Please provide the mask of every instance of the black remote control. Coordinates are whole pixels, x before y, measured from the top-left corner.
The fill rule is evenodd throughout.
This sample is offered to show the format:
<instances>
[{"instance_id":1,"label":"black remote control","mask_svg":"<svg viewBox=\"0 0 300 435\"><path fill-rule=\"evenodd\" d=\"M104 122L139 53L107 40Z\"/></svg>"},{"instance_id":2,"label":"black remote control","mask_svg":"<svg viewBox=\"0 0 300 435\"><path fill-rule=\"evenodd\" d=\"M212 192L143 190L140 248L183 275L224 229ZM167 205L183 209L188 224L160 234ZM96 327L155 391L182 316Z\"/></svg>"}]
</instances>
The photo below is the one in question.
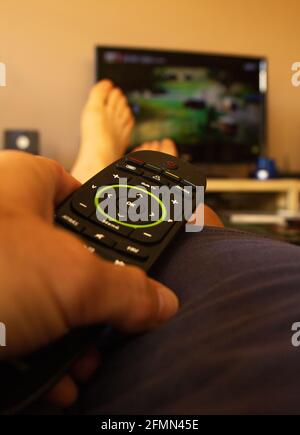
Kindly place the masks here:
<instances>
[{"instance_id":1,"label":"black remote control","mask_svg":"<svg viewBox=\"0 0 300 435\"><path fill-rule=\"evenodd\" d=\"M72 232L81 239L89 251L111 261L120 266L135 265L148 272L162 253L186 223L199 203L203 200L203 195L206 185L206 179L196 167L182 160L159 152L141 151L129 154L97 174L69 197L56 211L55 222ZM75 331L53 344L27 357L0 366L0 380L1 384L0 413L13 413L21 410L45 393L68 369L92 343L97 343L100 347L112 338L112 329L105 326L95 326Z\"/></svg>"}]
</instances>

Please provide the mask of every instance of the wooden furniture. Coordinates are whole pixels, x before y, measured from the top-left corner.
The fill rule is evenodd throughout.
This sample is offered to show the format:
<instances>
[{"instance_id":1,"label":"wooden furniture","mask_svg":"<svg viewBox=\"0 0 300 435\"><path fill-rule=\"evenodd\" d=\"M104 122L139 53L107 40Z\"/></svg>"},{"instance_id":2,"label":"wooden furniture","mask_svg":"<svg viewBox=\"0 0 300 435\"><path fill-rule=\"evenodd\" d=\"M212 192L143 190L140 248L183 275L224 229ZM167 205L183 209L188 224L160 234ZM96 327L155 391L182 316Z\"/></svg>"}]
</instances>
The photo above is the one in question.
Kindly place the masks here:
<instances>
[{"instance_id":1,"label":"wooden furniture","mask_svg":"<svg viewBox=\"0 0 300 435\"><path fill-rule=\"evenodd\" d=\"M296 179L278 179L263 181L248 179L215 179L208 179L207 188L207 193L214 193L237 192L242 193L242 192L262 194L267 193L272 193L276 194L276 204L277 208L291 213L295 215L299 213L300 180Z\"/></svg>"}]
</instances>

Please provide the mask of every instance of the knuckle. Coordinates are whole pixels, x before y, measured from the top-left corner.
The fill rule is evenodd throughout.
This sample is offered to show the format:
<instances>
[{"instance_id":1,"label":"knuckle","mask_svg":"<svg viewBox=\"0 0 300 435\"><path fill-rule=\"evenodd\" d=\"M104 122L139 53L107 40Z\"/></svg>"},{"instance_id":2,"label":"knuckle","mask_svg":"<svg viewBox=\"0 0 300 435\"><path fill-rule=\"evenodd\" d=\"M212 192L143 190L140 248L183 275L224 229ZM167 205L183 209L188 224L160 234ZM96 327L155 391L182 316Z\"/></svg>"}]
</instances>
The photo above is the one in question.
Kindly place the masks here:
<instances>
[{"instance_id":1,"label":"knuckle","mask_svg":"<svg viewBox=\"0 0 300 435\"><path fill-rule=\"evenodd\" d=\"M159 306L159 302L157 292L153 288L150 283L145 273L141 269L137 268L131 268L129 279L135 283L134 288L135 292L132 292L132 304L133 308L130 312L127 322L129 329L136 327L140 327L144 326L146 327L154 322L158 314Z\"/></svg>"}]
</instances>

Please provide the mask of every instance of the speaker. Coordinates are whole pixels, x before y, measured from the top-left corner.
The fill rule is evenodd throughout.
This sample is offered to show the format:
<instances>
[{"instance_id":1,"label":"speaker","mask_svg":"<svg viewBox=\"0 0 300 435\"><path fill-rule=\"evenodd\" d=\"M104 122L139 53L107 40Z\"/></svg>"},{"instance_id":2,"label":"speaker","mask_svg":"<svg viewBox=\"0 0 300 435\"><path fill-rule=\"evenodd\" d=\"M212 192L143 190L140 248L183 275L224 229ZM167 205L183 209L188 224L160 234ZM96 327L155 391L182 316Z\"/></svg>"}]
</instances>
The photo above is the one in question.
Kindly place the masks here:
<instances>
[{"instance_id":1,"label":"speaker","mask_svg":"<svg viewBox=\"0 0 300 435\"><path fill-rule=\"evenodd\" d=\"M23 151L33 154L39 154L39 132L34 130L6 130L4 133L4 148L7 149Z\"/></svg>"}]
</instances>

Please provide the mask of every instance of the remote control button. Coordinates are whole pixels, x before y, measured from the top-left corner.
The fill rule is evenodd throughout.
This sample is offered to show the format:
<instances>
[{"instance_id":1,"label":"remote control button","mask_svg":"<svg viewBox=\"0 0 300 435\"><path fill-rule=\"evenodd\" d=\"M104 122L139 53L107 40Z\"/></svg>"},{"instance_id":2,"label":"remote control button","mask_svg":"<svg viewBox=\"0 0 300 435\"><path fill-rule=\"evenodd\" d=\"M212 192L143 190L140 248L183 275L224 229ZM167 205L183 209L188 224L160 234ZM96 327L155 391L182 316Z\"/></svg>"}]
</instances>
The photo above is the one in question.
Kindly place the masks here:
<instances>
[{"instance_id":1,"label":"remote control button","mask_svg":"<svg viewBox=\"0 0 300 435\"><path fill-rule=\"evenodd\" d=\"M117 168L110 173L105 175L105 177L104 177L100 175L93 183L89 183L85 185L84 184L83 190L84 188L84 193L87 194L93 195L93 199L95 196L98 190L102 187L107 186L111 186L120 183L120 179L122 179L122 184L128 184L132 177L129 174L122 171L118 171Z\"/></svg>"},{"instance_id":2,"label":"remote control button","mask_svg":"<svg viewBox=\"0 0 300 435\"><path fill-rule=\"evenodd\" d=\"M73 215L70 213L64 213L57 215L56 218L58 221L72 229L78 232L82 232L84 228L84 227L75 215Z\"/></svg>"},{"instance_id":3,"label":"remote control button","mask_svg":"<svg viewBox=\"0 0 300 435\"><path fill-rule=\"evenodd\" d=\"M166 178L159 174L154 175L150 174L144 174L143 177L144 178L160 185L169 185L169 180L166 179Z\"/></svg>"},{"instance_id":4,"label":"remote control button","mask_svg":"<svg viewBox=\"0 0 300 435\"><path fill-rule=\"evenodd\" d=\"M72 201L72 208L78 213L85 217L89 217L95 210L95 207L93 198L87 199L83 199L85 198L80 199L80 197L76 198L76 196Z\"/></svg>"},{"instance_id":5,"label":"remote control button","mask_svg":"<svg viewBox=\"0 0 300 435\"><path fill-rule=\"evenodd\" d=\"M193 188L190 184L190 186L185 186L185 187L180 185L175 185L174 187L179 191L177 192L182 192L183 195L187 198L192 198L193 196Z\"/></svg>"},{"instance_id":6,"label":"remote control button","mask_svg":"<svg viewBox=\"0 0 300 435\"><path fill-rule=\"evenodd\" d=\"M93 222L97 223L99 225L103 226L112 231L126 237L132 232L132 228L122 225L108 219L103 218L103 220L98 220L98 219L95 213L92 218Z\"/></svg>"},{"instance_id":7,"label":"remote control button","mask_svg":"<svg viewBox=\"0 0 300 435\"><path fill-rule=\"evenodd\" d=\"M119 171L113 171L110 178L106 178L107 182L106 180L105 185L109 185L118 184L120 179L126 179L125 185L126 184L131 180L131 178L126 172L126 174ZM103 183L102 184L103 186Z\"/></svg>"},{"instance_id":8,"label":"remote control button","mask_svg":"<svg viewBox=\"0 0 300 435\"><path fill-rule=\"evenodd\" d=\"M132 181L132 185L136 185L134 186L140 187L154 194L155 194L155 192L159 190L159 188L158 184L152 183L152 182L136 178L135 177ZM154 179L153 181L155 181Z\"/></svg>"},{"instance_id":9,"label":"remote control button","mask_svg":"<svg viewBox=\"0 0 300 435\"><path fill-rule=\"evenodd\" d=\"M136 212L132 213L131 210L128 210L126 215L119 213L117 213L120 218L121 222L122 220L129 224L136 226L148 224L151 224L158 221L161 217L162 215L161 208L158 209L158 208L154 206L151 209L151 203L150 205L140 206L138 208Z\"/></svg>"},{"instance_id":10,"label":"remote control button","mask_svg":"<svg viewBox=\"0 0 300 435\"><path fill-rule=\"evenodd\" d=\"M93 182L89 182L86 184L85 184L83 188L85 193L89 192L95 196L96 193L98 188L99 188L100 184L94 181Z\"/></svg>"},{"instance_id":11,"label":"remote control button","mask_svg":"<svg viewBox=\"0 0 300 435\"><path fill-rule=\"evenodd\" d=\"M111 259L109 258L107 259L113 261L113 262L116 266L120 266L123 267L129 265L138 265L138 263L129 259L122 259L118 257L115 257Z\"/></svg>"},{"instance_id":12,"label":"remote control button","mask_svg":"<svg viewBox=\"0 0 300 435\"><path fill-rule=\"evenodd\" d=\"M133 164L137 166L142 166L146 163L145 162L137 158L133 157L128 157L127 156L126 161L129 163Z\"/></svg>"},{"instance_id":13,"label":"remote control button","mask_svg":"<svg viewBox=\"0 0 300 435\"><path fill-rule=\"evenodd\" d=\"M127 173L115 169L110 173L105 175L105 177L99 177L96 182L94 180L94 183L88 183L90 184L84 186L84 191L86 192L90 192L94 198L99 188L106 186L118 184L120 183L120 179L123 179L122 184L128 184L132 177Z\"/></svg>"},{"instance_id":14,"label":"remote control button","mask_svg":"<svg viewBox=\"0 0 300 435\"><path fill-rule=\"evenodd\" d=\"M182 196L183 195L177 195L173 197L170 202L170 216L167 216L176 221L180 221L184 220L184 208L183 210L184 204Z\"/></svg>"},{"instance_id":15,"label":"remote control button","mask_svg":"<svg viewBox=\"0 0 300 435\"><path fill-rule=\"evenodd\" d=\"M90 241L83 240L83 244L86 249L91 253L94 254L96 254L106 259L111 260L112 257L110 255L110 251L107 251L107 248L94 243L88 242ZM111 251L112 255L113 253L113 251Z\"/></svg>"},{"instance_id":16,"label":"remote control button","mask_svg":"<svg viewBox=\"0 0 300 435\"><path fill-rule=\"evenodd\" d=\"M117 258L114 262L115 265L124 267L125 265L126 267L126 263L123 261L118 259Z\"/></svg>"},{"instance_id":17,"label":"remote control button","mask_svg":"<svg viewBox=\"0 0 300 435\"><path fill-rule=\"evenodd\" d=\"M132 260L130 257L123 258L122 253L118 254L118 253L111 250L109 250L105 247L99 246L92 243L84 243L84 245L91 253L96 254L107 260L112 262L116 265L120 266L133 265L140 265L140 260L136 261L132 256Z\"/></svg>"},{"instance_id":18,"label":"remote control button","mask_svg":"<svg viewBox=\"0 0 300 435\"><path fill-rule=\"evenodd\" d=\"M120 187L116 189L117 196L118 200L120 198L125 198L129 201L134 201L138 199L141 199L149 197L147 189L141 186L132 184L125 187Z\"/></svg>"},{"instance_id":19,"label":"remote control button","mask_svg":"<svg viewBox=\"0 0 300 435\"><path fill-rule=\"evenodd\" d=\"M115 249L126 254L139 259L146 260L149 256L148 251L143 248L137 247L136 245L129 243L123 242L121 242L116 245Z\"/></svg>"},{"instance_id":20,"label":"remote control button","mask_svg":"<svg viewBox=\"0 0 300 435\"><path fill-rule=\"evenodd\" d=\"M152 227L144 229L138 229L134 230L132 234L130 235L130 239L143 243L157 243L161 241L166 235L172 227L173 225L173 219L172 222L164 222L154 227Z\"/></svg>"},{"instance_id":21,"label":"remote control button","mask_svg":"<svg viewBox=\"0 0 300 435\"><path fill-rule=\"evenodd\" d=\"M119 204L119 208L117 211L117 218L120 222L124 222L133 226L137 226L141 225L150 224L156 222L161 218L162 214L162 210L158 203L154 203L149 202L144 204L143 203L138 205L134 202L128 201L124 209L124 206Z\"/></svg>"},{"instance_id":22,"label":"remote control button","mask_svg":"<svg viewBox=\"0 0 300 435\"><path fill-rule=\"evenodd\" d=\"M93 253L98 253L97 249L94 245L87 243L85 243L84 246L90 253L95 254Z\"/></svg>"},{"instance_id":23,"label":"remote control button","mask_svg":"<svg viewBox=\"0 0 300 435\"><path fill-rule=\"evenodd\" d=\"M95 243L99 243L100 244L111 248L115 245L115 241L107 236L104 232L90 229L86 229L83 233L83 235L88 237L92 239Z\"/></svg>"},{"instance_id":24,"label":"remote control button","mask_svg":"<svg viewBox=\"0 0 300 435\"><path fill-rule=\"evenodd\" d=\"M173 181L178 181L176 182L180 181L180 177L177 175L173 173L168 171L164 171L164 175Z\"/></svg>"},{"instance_id":25,"label":"remote control button","mask_svg":"<svg viewBox=\"0 0 300 435\"><path fill-rule=\"evenodd\" d=\"M178 165L177 162L169 160L169 161L166 162L165 165L166 168L171 170L175 170L178 169Z\"/></svg>"},{"instance_id":26,"label":"remote control button","mask_svg":"<svg viewBox=\"0 0 300 435\"><path fill-rule=\"evenodd\" d=\"M135 260L133 257L132 259L127 257L127 258L122 257L120 252L120 256L119 257L118 253L112 253L110 254L106 253L105 255L106 259L113 262L116 266L120 266L122 267L130 265L140 265L140 263L139 261L135 261Z\"/></svg>"},{"instance_id":27,"label":"remote control button","mask_svg":"<svg viewBox=\"0 0 300 435\"><path fill-rule=\"evenodd\" d=\"M122 186L118 188L114 188L114 195L112 194L111 202L110 205L105 197L104 202L99 201L99 213L104 212L98 216L100 222L106 219L121 225L124 227L132 227L152 223L158 221L162 217L164 210L158 195L152 194L143 187ZM110 191L110 186L104 188L105 191ZM94 214L92 218L94 221Z\"/></svg>"},{"instance_id":28,"label":"remote control button","mask_svg":"<svg viewBox=\"0 0 300 435\"><path fill-rule=\"evenodd\" d=\"M138 165L134 165L129 163L123 162L125 163L120 163L116 165L117 168L127 172L134 173L137 175L142 175L143 173L143 171L136 166Z\"/></svg>"},{"instance_id":29,"label":"remote control button","mask_svg":"<svg viewBox=\"0 0 300 435\"><path fill-rule=\"evenodd\" d=\"M145 169L147 169L153 172L160 174L162 171L163 170L159 167L155 165L151 164L147 163L149 164L145 164Z\"/></svg>"}]
</instances>

